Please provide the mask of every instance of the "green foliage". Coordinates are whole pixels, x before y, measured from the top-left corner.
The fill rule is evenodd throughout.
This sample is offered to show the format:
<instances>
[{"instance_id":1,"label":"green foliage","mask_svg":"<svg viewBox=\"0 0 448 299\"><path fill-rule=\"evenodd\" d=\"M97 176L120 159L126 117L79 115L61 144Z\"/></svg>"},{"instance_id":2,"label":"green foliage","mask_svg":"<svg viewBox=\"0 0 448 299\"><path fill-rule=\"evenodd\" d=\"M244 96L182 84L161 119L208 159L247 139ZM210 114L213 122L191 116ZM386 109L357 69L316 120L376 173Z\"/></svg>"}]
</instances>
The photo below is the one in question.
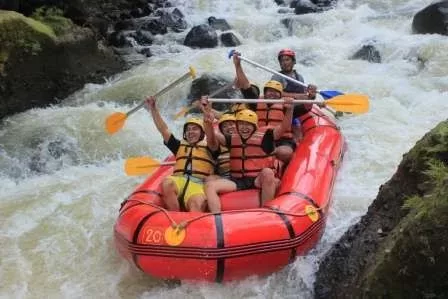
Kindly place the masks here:
<instances>
[{"instance_id":1,"label":"green foliage","mask_svg":"<svg viewBox=\"0 0 448 299\"><path fill-rule=\"evenodd\" d=\"M428 183L432 185L433 188L431 193L422 197L415 195L408 198L403 206L403 208L416 210L416 218L429 217L434 210L448 205L448 166L444 164L444 162L432 158L428 163L428 169L423 173L429 178Z\"/></svg>"},{"instance_id":2,"label":"green foliage","mask_svg":"<svg viewBox=\"0 0 448 299\"><path fill-rule=\"evenodd\" d=\"M54 31L57 36L62 35L66 33L72 29L74 25L70 19L63 17L63 10L53 7L48 7L44 6L39 8L35 10L31 17L51 27Z\"/></svg>"}]
</instances>

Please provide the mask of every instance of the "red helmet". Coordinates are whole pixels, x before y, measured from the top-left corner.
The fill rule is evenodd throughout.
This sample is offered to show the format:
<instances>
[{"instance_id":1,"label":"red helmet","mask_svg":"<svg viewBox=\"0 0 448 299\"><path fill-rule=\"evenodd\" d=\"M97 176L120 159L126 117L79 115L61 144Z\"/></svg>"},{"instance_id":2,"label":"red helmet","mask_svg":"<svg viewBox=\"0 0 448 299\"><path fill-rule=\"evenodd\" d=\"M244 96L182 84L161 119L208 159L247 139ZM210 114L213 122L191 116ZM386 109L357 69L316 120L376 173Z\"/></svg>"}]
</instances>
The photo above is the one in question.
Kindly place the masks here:
<instances>
[{"instance_id":1,"label":"red helmet","mask_svg":"<svg viewBox=\"0 0 448 299\"><path fill-rule=\"evenodd\" d=\"M295 52L293 50L286 48L284 49L282 49L278 54L278 60L280 61L281 56L288 56L292 58L295 63Z\"/></svg>"}]
</instances>

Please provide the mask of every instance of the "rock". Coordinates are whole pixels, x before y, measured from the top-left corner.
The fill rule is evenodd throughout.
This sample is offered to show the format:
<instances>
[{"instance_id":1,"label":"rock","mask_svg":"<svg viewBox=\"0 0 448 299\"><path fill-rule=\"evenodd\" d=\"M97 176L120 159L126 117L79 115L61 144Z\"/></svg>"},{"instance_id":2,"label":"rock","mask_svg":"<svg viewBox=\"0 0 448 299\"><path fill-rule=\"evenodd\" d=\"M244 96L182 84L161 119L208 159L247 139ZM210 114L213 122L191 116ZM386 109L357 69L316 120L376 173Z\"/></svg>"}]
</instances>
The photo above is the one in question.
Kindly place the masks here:
<instances>
[{"instance_id":1,"label":"rock","mask_svg":"<svg viewBox=\"0 0 448 299\"><path fill-rule=\"evenodd\" d=\"M139 45L145 46L146 45L151 45L153 42L154 38L151 32L143 30L137 30L136 32L131 34L131 35Z\"/></svg>"},{"instance_id":2,"label":"rock","mask_svg":"<svg viewBox=\"0 0 448 299\"><path fill-rule=\"evenodd\" d=\"M16 11L19 9L20 1L18 0L0 0L0 10L11 10Z\"/></svg>"},{"instance_id":3,"label":"rock","mask_svg":"<svg viewBox=\"0 0 448 299\"><path fill-rule=\"evenodd\" d=\"M168 32L168 28L166 24L161 21L160 18L152 18L154 19L150 19L143 23L140 28L142 30L150 31L151 33L155 35L160 34L165 34Z\"/></svg>"},{"instance_id":4,"label":"rock","mask_svg":"<svg viewBox=\"0 0 448 299\"><path fill-rule=\"evenodd\" d=\"M312 2L308 0L300 0L296 2L295 7L294 13L299 15L304 14L319 12L323 11L322 10L322 9Z\"/></svg>"},{"instance_id":5,"label":"rock","mask_svg":"<svg viewBox=\"0 0 448 299\"><path fill-rule=\"evenodd\" d=\"M351 59L358 60L365 60L374 63L381 63L381 56L379 51L372 45L363 45L361 49L356 52L351 58Z\"/></svg>"},{"instance_id":6,"label":"rock","mask_svg":"<svg viewBox=\"0 0 448 299\"><path fill-rule=\"evenodd\" d=\"M118 32L116 31L111 34L110 35L108 39L109 44L115 47L131 47L133 46L131 42L128 38L128 36L132 33L127 33L124 31L120 31Z\"/></svg>"},{"instance_id":7,"label":"rock","mask_svg":"<svg viewBox=\"0 0 448 299\"><path fill-rule=\"evenodd\" d=\"M145 15L144 10L140 8L135 8L133 9L132 9L130 13L133 18L136 18L141 17Z\"/></svg>"},{"instance_id":8,"label":"rock","mask_svg":"<svg viewBox=\"0 0 448 299\"><path fill-rule=\"evenodd\" d=\"M4 33L1 38L2 52L0 56L0 112L0 119L7 115L24 111L34 107L42 107L54 103L79 89L87 82L97 83L104 82L104 78L123 70L127 67L124 62L102 44L96 41L94 33L89 29L75 26L66 34L57 37L52 28L11 11L0 15L0 31Z\"/></svg>"},{"instance_id":9,"label":"rock","mask_svg":"<svg viewBox=\"0 0 448 299\"><path fill-rule=\"evenodd\" d=\"M136 28L136 22L132 19L127 19L125 20L121 20L116 23L115 24L114 29L115 31L128 30L135 30Z\"/></svg>"},{"instance_id":10,"label":"rock","mask_svg":"<svg viewBox=\"0 0 448 299\"><path fill-rule=\"evenodd\" d=\"M286 5L284 0L274 0L277 5L281 6L285 6Z\"/></svg>"},{"instance_id":11,"label":"rock","mask_svg":"<svg viewBox=\"0 0 448 299\"><path fill-rule=\"evenodd\" d=\"M146 47L141 49L137 52L147 57L151 57L152 55L152 54L149 47Z\"/></svg>"},{"instance_id":12,"label":"rock","mask_svg":"<svg viewBox=\"0 0 448 299\"><path fill-rule=\"evenodd\" d=\"M180 32L184 31L187 27L187 22L185 21L183 13L177 8L173 7L168 7L170 8L159 8L155 13L155 15L160 17L160 21L168 27L172 28L175 32Z\"/></svg>"},{"instance_id":13,"label":"rock","mask_svg":"<svg viewBox=\"0 0 448 299\"><path fill-rule=\"evenodd\" d=\"M294 8L295 10L295 14L303 14L319 12L330 9L331 8L336 4L337 0L293 0L290 4L290 8Z\"/></svg>"},{"instance_id":14,"label":"rock","mask_svg":"<svg viewBox=\"0 0 448 299\"><path fill-rule=\"evenodd\" d=\"M231 30L231 28L230 26L225 19L218 19L212 16L208 18L208 23L213 29L223 31Z\"/></svg>"},{"instance_id":15,"label":"rock","mask_svg":"<svg viewBox=\"0 0 448 299\"><path fill-rule=\"evenodd\" d=\"M241 43L237 37L232 32L228 32L226 33L222 33L220 37L222 44L227 47L233 47L241 45Z\"/></svg>"},{"instance_id":16,"label":"rock","mask_svg":"<svg viewBox=\"0 0 448 299\"><path fill-rule=\"evenodd\" d=\"M367 214L336 243L323 259L316 275L315 290L315 298L442 298L446 296L448 269L448 252L445 248L448 243L448 173L448 120L445 120L424 136L404 157L393 177L381 188L379 194L369 208ZM383 208L387 202L388 208ZM345 246L349 242L351 246Z\"/></svg>"},{"instance_id":17,"label":"rock","mask_svg":"<svg viewBox=\"0 0 448 299\"><path fill-rule=\"evenodd\" d=\"M184 45L194 48L212 48L218 46L218 37L216 31L208 25L204 24L193 27L187 35L184 41Z\"/></svg>"},{"instance_id":18,"label":"rock","mask_svg":"<svg viewBox=\"0 0 448 299\"><path fill-rule=\"evenodd\" d=\"M424 9L420 11L414 16L412 24L412 29L414 33L425 34L437 34L448 35L448 2L447 0L432 4L428 6Z\"/></svg>"},{"instance_id":19,"label":"rock","mask_svg":"<svg viewBox=\"0 0 448 299\"><path fill-rule=\"evenodd\" d=\"M203 74L202 76L194 80L193 80L190 92L188 96L190 103L195 100L201 98L201 96L210 94L232 81L227 80L219 76L211 74ZM237 98L242 96L240 92L231 88L223 92L216 95L215 97L220 98ZM224 110L228 109L229 105L220 103L213 104L213 108L219 110Z\"/></svg>"}]
</instances>

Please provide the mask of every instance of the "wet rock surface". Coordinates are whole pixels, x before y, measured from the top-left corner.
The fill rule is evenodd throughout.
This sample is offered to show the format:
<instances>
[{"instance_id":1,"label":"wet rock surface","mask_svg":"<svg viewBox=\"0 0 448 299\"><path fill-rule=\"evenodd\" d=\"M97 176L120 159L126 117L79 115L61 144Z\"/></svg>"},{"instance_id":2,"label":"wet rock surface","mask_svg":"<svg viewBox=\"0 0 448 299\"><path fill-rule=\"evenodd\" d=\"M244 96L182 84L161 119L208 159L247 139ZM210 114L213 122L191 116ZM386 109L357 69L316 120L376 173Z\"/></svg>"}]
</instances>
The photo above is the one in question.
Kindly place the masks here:
<instances>
[{"instance_id":1,"label":"wet rock surface","mask_svg":"<svg viewBox=\"0 0 448 299\"><path fill-rule=\"evenodd\" d=\"M437 34L448 35L448 1L444 0L430 5L420 11L414 16L412 24L412 28L414 33L425 34Z\"/></svg>"},{"instance_id":2,"label":"wet rock surface","mask_svg":"<svg viewBox=\"0 0 448 299\"><path fill-rule=\"evenodd\" d=\"M424 136L404 157L393 177L385 184L380 187L379 194L360 221L348 230L338 242L334 245L321 262L316 278L315 293L316 298L439 298L446 296L448 269L447 233L448 227L448 119Z\"/></svg>"}]
</instances>

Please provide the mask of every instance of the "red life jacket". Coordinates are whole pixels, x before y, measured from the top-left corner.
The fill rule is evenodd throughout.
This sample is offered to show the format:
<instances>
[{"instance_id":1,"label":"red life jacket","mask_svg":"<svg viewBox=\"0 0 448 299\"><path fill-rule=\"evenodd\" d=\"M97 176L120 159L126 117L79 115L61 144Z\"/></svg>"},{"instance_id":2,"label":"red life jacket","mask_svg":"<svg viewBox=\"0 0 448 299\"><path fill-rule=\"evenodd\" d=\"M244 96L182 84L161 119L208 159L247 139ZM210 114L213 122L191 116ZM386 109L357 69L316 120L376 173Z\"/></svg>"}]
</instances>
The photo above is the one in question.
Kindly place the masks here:
<instances>
[{"instance_id":1,"label":"red life jacket","mask_svg":"<svg viewBox=\"0 0 448 299\"><path fill-rule=\"evenodd\" d=\"M257 108L256 112L258 117L258 126L261 127L265 126L274 127L280 125L285 117L283 103L276 103L269 105L262 102L257 103ZM281 135L281 139L293 139L293 134L290 126L289 129Z\"/></svg>"},{"instance_id":2,"label":"red life jacket","mask_svg":"<svg viewBox=\"0 0 448 299\"><path fill-rule=\"evenodd\" d=\"M252 177L256 178L263 168L269 168L274 169L274 160L273 153L269 154L265 153L262 147L262 141L266 131L269 128L260 128L253 133L245 142L238 133L231 136L230 161L230 175L235 178Z\"/></svg>"}]
</instances>

